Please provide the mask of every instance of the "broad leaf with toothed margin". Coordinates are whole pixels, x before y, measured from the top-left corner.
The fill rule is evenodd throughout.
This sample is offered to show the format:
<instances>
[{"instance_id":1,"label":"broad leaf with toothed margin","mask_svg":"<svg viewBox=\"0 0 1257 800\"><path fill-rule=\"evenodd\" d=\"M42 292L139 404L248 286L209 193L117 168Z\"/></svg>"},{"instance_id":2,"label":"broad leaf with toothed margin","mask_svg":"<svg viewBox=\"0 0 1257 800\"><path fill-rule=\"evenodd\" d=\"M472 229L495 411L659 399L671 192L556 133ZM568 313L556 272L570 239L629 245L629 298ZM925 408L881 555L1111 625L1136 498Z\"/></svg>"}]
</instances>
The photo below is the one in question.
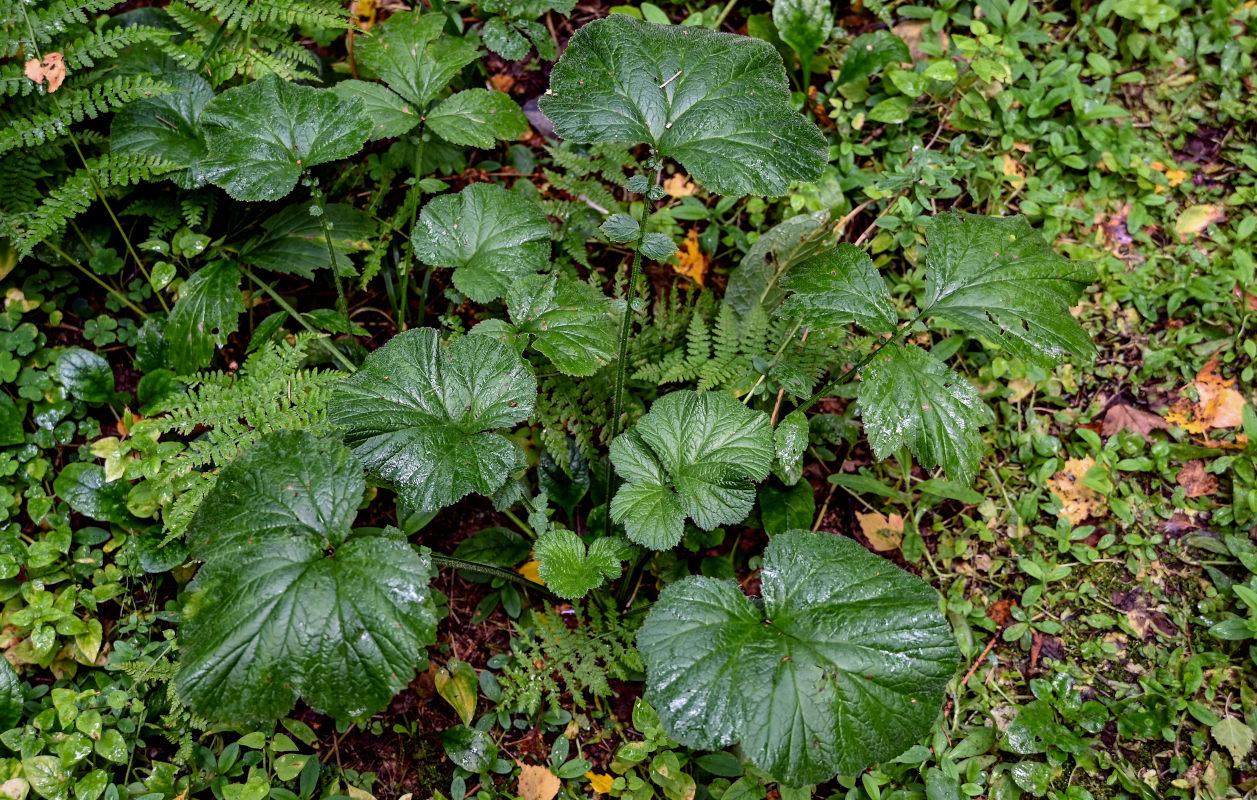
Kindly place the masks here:
<instances>
[{"instance_id":1,"label":"broad leaf with toothed margin","mask_svg":"<svg viewBox=\"0 0 1257 800\"><path fill-rule=\"evenodd\" d=\"M543 354L563 373L575 376L591 376L614 358L616 342L614 321L610 314L611 301L590 285L559 275L530 275L515 282L507 291L507 307L513 324L500 320L487 320L472 330L476 333L502 336L509 342L521 336L532 338L534 348Z\"/></svg>"},{"instance_id":2,"label":"broad leaf with toothed margin","mask_svg":"<svg viewBox=\"0 0 1257 800\"><path fill-rule=\"evenodd\" d=\"M595 540L587 549L581 538L571 531L563 529L552 529L538 537L534 549L534 556L540 562L539 575L556 595L571 600L581 598L610 579L616 579L621 573L621 561L632 547L621 537L606 537Z\"/></svg>"},{"instance_id":3,"label":"broad leaf with toothed margin","mask_svg":"<svg viewBox=\"0 0 1257 800\"><path fill-rule=\"evenodd\" d=\"M1057 254L1023 216L993 217L948 212L933 218L926 227L927 246L925 256L926 287L922 305L924 315L934 315L958 327L1002 345L1014 355L1049 366L1063 361L1068 354L1090 361L1096 352L1090 337L1069 310L1096 275L1091 268Z\"/></svg>"},{"instance_id":4,"label":"broad leaf with toothed margin","mask_svg":"<svg viewBox=\"0 0 1257 800\"><path fill-rule=\"evenodd\" d=\"M504 483L508 475L526 466L521 447L495 430L515 425L531 416L536 398L536 380L527 366L508 345L491 336L464 336L443 349L437 331L425 328L402 332L368 357L359 371L334 385L328 409L329 421L343 428L345 441L368 470L394 485L415 510L431 511L452 504L473 491L490 496Z\"/></svg>"},{"instance_id":5,"label":"broad leaf with toothed margin","mask_svg":"<svg viewBox=\"0 0 1257 800\"><path fill-rule=\"evenodd\" d=\"M444 91L454 77L462 68L476 60L480 47L474 38L442 35L447 16L443 14L422 14L412 11L403 11L392 15L373 30L371 36L358 38L356 55L360 62L387 83L389 87L412 105L411 110L421 114L439 93Z\"/></svg>"},{"instance_id":6,"label":"broad leaf with toothed margin","mask_svg":"<svg viewBox=\"0 0 1257 800\"><path fill-rule=\"evenodd\" d=\"M127 104L118 110L113 119L110 130L110 148L112 152L158 156L173 163L185 165L184 169L163 174L184 189L197 188L205 183L200 164L208 153L201 122L203 108L216 96L210 84L198 75L185 72L161 74L161 80L174 87L175 91L143 98Z\"/></svg>"},{"instance_id":7,"label":"broad leaf with toothed margin","mask_svg":"<svg viewBox=\"0 0 1257 800\"><path fill-rule=\"evenodd\" d=\"M647 667L646 701L656 708L668 734L686 746L715 750L738 742L748 759L785 785L799 786L824 782L837 774L856 775L872 764L892 758L926 735L939 712L946 684L955 671L959 655L951 629L938 610L938 594L925 582L848 540L828 533L793 531L776 536L768 544L761 573L762 604L748 598L734 582L693 576L665 588L648 615L638 636L638 646Z\"/></svg>"},{"instance_id":8,"label":"broad leaf with toothed margin","mask_svg":"<svg viewBox=\"0 0 1257 800\"><path fill-rule=\"evenodd\" d=\"M350 157L361 149L372 129L361 101L341 98L331 91L295 85L273 73L253 82L224 92L204 106L202 118L209 155L201 164L207 180L225 189L234 199L245 201L278 200L293 190L303 170L324 163Z\"/></svg>"},{"instance_id":9,"label":"broad leaf with toothed margin","mask_svg":"<svg viewBox=\"0 0 1257 800\"><path fill-rule=\"evenodd\" d=\"M219 259L201 268L183 283L179 291L179 297L172 309L164 331L164 339L168 343L171 359L177 373L188 374L209 365L216 346L222 346L229 335L237 329L240 315L245 311L239 288L241 277L238 265L229 259Z\"/></svg>"},{"instance_id":10,"label":"broad leaf with toothed margin","mask_svg":"<svg viewBox=\"0 0 1257 800\"><path fill-rule=\"evenodd\" d=\"M361 467L343 445L296 430L270 433L224 469L191 523L188 534L192 557L204 563L193 582L180 629L181 660L175 683L179 695L197 714L215 721L238 723L276 719L285 715L300 697L317 710L342 720L362 718L381 709L410 682L427 646L435 641L436 614L427 587L433 572L427 556L417 553L396 529L350 531L365 488Z\"/></svg>"},{"instance_id":11,"label":"broad leaf with toothed margin","mask_svg":"<svg viewBox=\"0 0 1257 800\"><path fill-rule=\"evenodd\" d=\"M741 522L750 513L755 497L753 482L766 478L774 458L773 435L766 413L750 409L732 397L716 392L678 391L658 399L634 428L614 440L609 453L619 475L627 481L614 496L610 509L613 520L623 524L630 539L651 549L664 550L679 544L687 516L703 529Z\"/></svg>"},{"instance_id":12,"label":"broad leaf with toothed margin","mask_svg":"<svg viewBox=\"0 0 1257 800\"><path fill-rule=\"evenodd\" d=\"M943 467L949 479L968 485L973 479L986 448L979 427L994 422L993 414L967 380L925 351L914 346L889 345L878 352L862 373L857 395L865 432L879 459L887 458L906 444L925 467Z\"/></svg>"},{"instance_id":13,"label":"broad leaf with toothed margin","mask_svg":"<svg viewBox=\"0 0 1257 800\"><path fill-rule=\"evenodd\" d=\"M662 155L679 161L690 175L716 194L782 195L794 181L819 179L827 159L826 141L818 128L792 109L789 87L780 55L768 42L689 26L662 26L614 13L579 29L551 73L551 91L541 99L541 108L560 137L578 142L648 143Z\"/></svg>"},{"instance_id":14,"label":"broad leaf with toothed margin","mask_svg":"<svg viewBox=\"0 0 1257 800\"><path fill-rule=\"evenodd\" d=\"M454 144L485 149L493 146L497 140L516 140L528 130L528 122L519 106L506 93L477 88L458 92L440 102L427 112L426 120L428 128L443 139Z\"/></svg>"},{"instance_id":15,"label":"broad leaf with toothed margin","mask_svg":"<svg viewBox=\"0 0 1257 800\"><path fill-rule=\"evenodd\" d=\"M443 195L432 200L424 208L412 234L417 256L426 263L439 267L453 267L453 285L477 303L486 303L505 295L510 287L523 277L536 273L548 264L550 255L550 226L540 206L531 198L490 183L474 183L454 195Z\"/></svg>"},{"instance_id":16,"label":"broad leaf with toothed margin","mask_svg":"<svg viewBox=\"0 0 1257 800\"><path fill-rule=\"evenodd\" d=\"M772 12L773 22L782 40L794 50L801 59L809 59L828 39L833 27L833 13L828 0L776 0L773 4Z\"/></svg>"},{"instance_id":17,"label":"broad leaf with toothed margin","mask_svg":"<svg viewBox=\"0 0 1257 800\"><path fill-rule=\"evenodd\" d=\"M821 327L845 325L853 321L871 333L893 332L898 324L898 317L885 283L869 256L861 249L850 244L844 243L818 254L793 267L781 280L781 286L791 293L781 306L780 313L802 317L810 325Z\"/></svg>"}]
</instances>

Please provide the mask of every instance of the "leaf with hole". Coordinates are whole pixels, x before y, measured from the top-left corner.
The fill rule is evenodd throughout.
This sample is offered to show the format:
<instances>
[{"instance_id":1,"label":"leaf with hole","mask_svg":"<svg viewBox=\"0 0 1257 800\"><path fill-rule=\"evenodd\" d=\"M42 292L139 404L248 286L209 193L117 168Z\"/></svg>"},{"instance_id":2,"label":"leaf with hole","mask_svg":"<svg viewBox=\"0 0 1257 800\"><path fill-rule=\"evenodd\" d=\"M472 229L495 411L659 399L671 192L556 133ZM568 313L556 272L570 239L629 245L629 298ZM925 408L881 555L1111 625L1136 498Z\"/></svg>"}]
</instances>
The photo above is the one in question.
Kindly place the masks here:
<instances>
[{"instance_id":1,"label":"leaf with hole","mask_svg":"<svg viewBox=\"0 0 1257 800\"><path fill-rule=\"evenodd\" d=\"M506 480L507 475L523 468L526 462L520 446L496 431L529 418L536 400L536 380L527 366L509 346L490 336L467 335L442 348L438 331L425 328L402 332L368 357L359 371L334 385L327 414L330 422L343 428L345 441L369 471L394 485L415 510L435 510L453 503L473 491L490 497Z\"/></svg>"},{"instance_id":2,"label":"leaf with hole","mask_svg":"<svg viewBox=\"0 0 1257 800\"><path fill-rule=\"evenodd\" d=\"M689 26L665 26L639 21L622 14L613 14L579 28L551 74L551 90L539 102L559 137L581 143L647 143L664 156L678 160L692 177L717 194L782 195L793 182L819 179L827 159L827 144L819 129L791 107L790 90L780 55L768 42Z\"/></svg>"},{"instance_id":3,"label":"leaf with hole","mask_svg":"<svg viewBox=\"0 0 1257 800\"><path fill-rule=\"evenodd\" d=\"M237 329L240 315L245 311L239 288L241 276L238 266L228 259L219 259L199 269L181 286L178 299L172 308L164 330L164 335L173 365L179 374L188 374L209 365L216 346L222 347L228 336Z\"/></svg>"},{"instance_id":4,"label":"leaf with hole","mask_svg":"<svg viewBox=\"0 0 1257 800\"><path fill-rule=\"evenodd\" d=\"M614 496L610 509L613 520L623 524L630 540L659 551L679 544L687 517L706 530L743 521L756 500L753 482L766 478L774 457L773 436L766 413L750 409L728 395L715 392L678 391L660 398L634 428L614 440L609 453L618 474L627 481Z\"/></svg>"},{"instance_id":5,"label":"leaf with hole","mask_svg":"<svg viewBox=\"0 0 1257 800\"><path fill-rule=\"evenodd\" d=\"M454 268L453 281L455 287L476 302L486 303L505 295L510 287L523 277L533 274L548 266L550 255L550 227L542 208L529 197L490 183L474 183L456 194L437 197L425 206L412 234L417 256L432 266Z\"/></svg>"},{"instance_id":6,"label":"leaf with hole","mask_svg":"<svg viewBox=\"0 0 1257 800\"><path fill-rule=\"evenodd\" d=\"M637 640L647 670L647 701L657 709L668 735L690 748L719 749L737 743L750 761L788 787L826 782L837 774L856 775L872 764L894 757L928 733L942 705L944 691L957 666L959 654L951 629L938 610L938 594L925 582L848 540L828 533L792 531L774 537L768 544L761 572L761 601L751 600L733 582L693 576L666 587L648 614Z\"/></svg>"}]
</instances>

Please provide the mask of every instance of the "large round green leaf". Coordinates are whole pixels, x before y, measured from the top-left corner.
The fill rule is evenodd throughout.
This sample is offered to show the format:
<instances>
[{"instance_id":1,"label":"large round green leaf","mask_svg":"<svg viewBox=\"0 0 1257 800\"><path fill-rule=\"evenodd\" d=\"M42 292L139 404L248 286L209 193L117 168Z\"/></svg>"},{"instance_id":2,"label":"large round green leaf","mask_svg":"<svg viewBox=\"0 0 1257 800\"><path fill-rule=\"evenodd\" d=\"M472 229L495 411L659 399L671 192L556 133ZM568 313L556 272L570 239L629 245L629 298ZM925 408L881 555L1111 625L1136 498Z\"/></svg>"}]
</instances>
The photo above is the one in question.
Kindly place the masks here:
<instances>
[{"instance_id":1,"label":"large round green leaf","mask_svg":"<svg viewBox=\"0 0 1257 800\"><path fill-rule=\"evenodd\" d=\"M505 481L508 474L526 466L519 446L494 430L519 423L531 415L536 398L536 381L531 371L510 346L491 336L465 336L442 349L438 332L427 328L404 332L370 355L358 372L334 385L328 411L331 422L344 428L346 442L369 470L395 485L416 510L434 510L453 503L472 491L491 496Z\"/></svg>"},{"instance_id":2,"label":"large round green leaf","mask_svg":"<svg viewBox=\"0 0 1257 800\"><path fill-rule=\"evenodd\" d=\"M674 158L709 189L720 194L782 195L793 181L819 179L827 159L826 141L818 128L792 109L788 84L780 55L768 42L689 26L666 26L643 22L619 13L581 27L551 74L551 90L541 101L541 107L560 137L579 142L649 143L664 156Z\"/></svg>"},{"instance_id":3,"label":"large round green leaf","mask_svg":"<svg viewBox=\"0 0 1257 800\"><path fill-rule=\"evenodd\" d=\"M342 445L294 430L271 433L225 468L189 526L191 557L204 562L185 607L179 641L184 648L175 688L196 713L214 720L239 722L283 717L299 696L318 710L340 719L361 718L381 709L410 681L427 645L435 641L435 612L427 587L432 574L429 558L416 552L396 529L349 531L365 486L360 465Z\"/></svg>"},{"instance_id":4,"label":"large round green leaf","mask_svg":"<svg viewBox=\"0 0 1257 800\"><path fill-rule=\"evenodd\" d=\"M761 602L746 597L734 582L691 576L665 589L645 620L637 641L647 668L647 701L657 709L669 735L688 746L712 749L739 743L750 760L789 786L822 783L837 774L856 775L870 765L897 756L928 732L941 707L945 685L955 672L959 655L952 632L938 609L938 595L928 584L849 540L827 533L791 531L770 540L761 572Z\"/></svg>"}]
</instances>

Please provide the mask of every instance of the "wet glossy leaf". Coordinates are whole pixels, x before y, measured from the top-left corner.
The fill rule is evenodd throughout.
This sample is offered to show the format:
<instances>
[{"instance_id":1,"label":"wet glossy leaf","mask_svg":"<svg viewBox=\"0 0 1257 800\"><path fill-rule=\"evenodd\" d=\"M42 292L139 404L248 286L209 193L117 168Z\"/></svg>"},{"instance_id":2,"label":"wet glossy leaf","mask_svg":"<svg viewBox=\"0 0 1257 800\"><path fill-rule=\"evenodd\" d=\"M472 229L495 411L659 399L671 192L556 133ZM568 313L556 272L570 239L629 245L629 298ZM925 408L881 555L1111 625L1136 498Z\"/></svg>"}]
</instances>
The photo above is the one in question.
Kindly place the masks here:
<instances>
[{"instance_id":1,"label":"wet glossy leaf","mask_svg":"<svg viewBox=\"0 0 1257 800\"><path fill-rule=\"evenodd\" d=\"M563 529L552 529L541 535L536 542L533 554L540 563L539 574L551 590L560 596L572 600L580 598L609 580L613 580L621 574L621 560L628 556L629 544L619 537L598 538L587 549L581 538L571 531Z\"/></svg>"},{"instance_id":2,"label":"wet glossy leaf","mask_svg":"<svg viewBox=\"0 0 1257 800\"><path fill-rule=\"evenodd\" d=\"M827 159L826 143L818 128L791 108L788 84L779 53L767 42L688 26L661 26L616 13L580 28L551 73L551 90L541 101L541 108L562 138L580 142L649 143L663 156L677 159L691 176L716 193L780 195L795 181L818 179Z\"/></svg>"},{"instance_id":3,"label":"wet glossy leaf","mask_svg":"<svg viewBox=\"0 0 1257 800\"><path fill-rule=\"evenodd\" d=\"M465 725L470 724L475 714L478 696L478 678L475 668L465 661L458 659L450 659L443 668L437 671L434 681L438 693L458 714Z\"/></svg>"},{"instance_id":4,"label":"wet glossy leaf","mask_svg":"<svg viewBox=\"0 0 1257 800\"><path fill-rule=\"evenodd\" d=\"M909 48L900 37L887 30L881 30L857 36L846 52L843 64L837 80L837 84L845 84L871 75L888 65L912 61Z\"/></svg>"},{"instance_id":5,"label":"wet glossy leaf","mask_svg":"<svg viewBox=\"0 0 1257 800\"><path fill-rule=\"evenodd\" d=\"M103 468L96 464L78 462L67 465L58 475L54 483L54 492L74 510L93 519L124 525L134 525L138 522L127 510L126 501L130 486L123 480L106 482Z\"/></svg>"},{"instance_id":6,"label":"wet glossy leaf","mask_svg":"<svg viewBox=\"0 0 1257 800\"><path fill-rule=\"evenodd\" d=\"M208 151L201 123L201 115L204 108L215 96L209 83L197 74L179 72L161 75L161 79L176 91L139 99L120 108L113 118L110 130L110 146L112 151L157 156L172 163L185 165L184 169L164 174L177 185L186 189L197 188L206 182L200 166Z\"/></svg>"},{"instance_id":7,"label":"wet glossy leaf","mask_svg":"<svg viewBox=\"0 0 1257 800\"><path fill-rule=\"evenodd\" d=\"M292 191L303 170L330 161L347 158L360 150L372 129L361 100L339 98L334 92L290 84L272 72L257 81L224 92L206 105L201 113L209 155L203 162L205 178L226 190L234 199L246 201L277 200Z\"/></svg>"},{"instance_id":8,"label":"wet glossy leaf","mask_svg":"<svg viewBox=\"0 0 1257 800\"><path fill-rule=\"evenodd\" d=\"M715 392L678 391L659 399L633 429L613 440L610 455L618 474L626 481L611 502L612 519L623 524L630 539L653 549L670 549L680 541L686 516L705 530L742 521L751 510L755 497L753 482L763 480L769 472L774 453L771 428L765 413L750 409L728 395Z\"/></svg>"},{"instance_id":9,"label":"wet glossy leaf","mask_svg":"<svg viewBox=\"0 0 1257 800\"><path fill-rule=\"evenodd\" d=\"M558 275L530 275L515 282L507 291L507 305L515 333L531 335L535 349L543 354L563 373L576 376L592 375L615 358L616 338L614 321L610 313L611 301L593 286Z\"/></svg>"},{"instance_id":10,"label":"wet glossy leaf","mask_svg":"<svg viewBox=\"0 0 1257 800\"><path fill-rule=\"evenodd\" d=\"M637 641L647 668L647 701L656 708L670 736L688 746L715 750L737 742L752 762L788 786L825 782L837 774L853 775L878 762L894 757L927 733L941 707L945 685L956 669L959 654L949 627L938 610L938 595L927 583L872 554L853 541L826 533L791 531L770 540L761 573L762 604L745 596L734 582L690 576L666 588L649 613Z\"/></svg>"},{"instance_id":11,"label":"wet glossy leaf","mask_svg":"<svg viewBox=\"0 0 1257 800\"><path fill-rule=\"evenodd\" d=\"M330 267L327 243L319 216L310 213L311 202L300 202L287 207L262 222L263 234L248 241L240 250L240 260L258 267L277 272L296 274L306 278L313 278L315 270ZM343 272L353 269L348 254L370 250L377 226L369 214L346 204L325 204L322 209L322 215L329 225L338 271Z\"/></svg>"},{"instance_id":12,"label":"wet glossy leaf","mask_svg":"<svg viewBox=\"0 0 1257 800\"><path fill-rule=\"evenodd\" d=\"M418 257L432 266L455 268L453 279L454 286L476 302L486 303L503 296L516 281L539 271L550 262L550 228L544 213L534 200L493 184L476 182L456 194L437 197L425 205L412 235Z\"/></svg>"},{"instance_id":13,"label":"wet glossy leaf","mask_svg":"<svg viewBox=\"0 0 1257 800\"><path fill-rule=\"evenodd\" d=\"M73 347L62 351L57 360L57 376L63 386L74 396L83 401L96 404L110 401L114 395L115 384L113 372L107 360L98 354L78 347Z\"/></svg>"},{"instance_id":14,"label":"wet glossy leaf","mask_svg":"<svg viewBox=\"0 0 1257 800\"><path fill-rule=\"evenodd\" d=\"M777 0L772 6L772 17L781 39L803 58L809 58L828 40L833 24L833 13L828 0Z\"/></svg>"},{"instance_id":15,"label":"wet glossy leaf","mask_svg":"<svg viewBox=\"0 0 1257 800\"><path fill-rule=\"evenodd\" d=\"M643 237L640 250L645 257L658 261L664 261L678 252L677 246L673 239L666 234L656 233L648 233Z\"/></svg>"},{"instance_id":16,"label":"wet glossy leaf","mask_svg":"<svg viewBox=\"0 0 1257 800\"><path fill-rule=\"evenodd\" d=\"M600 226L602 231L613 242L628 242L636 240L640 233L640 227L637 221L630 214L616 213L609 216Z\"/></svg>"},{"instance_id":17,"label":"wet glossy leaf","mask_svg":"<svg viewBox=\"0 0 1257 800\"><path fill-rule=\"evenodd\" d=\"M498 140L508 141L517 139L528 131L528 122L518 105L506 93L481 89L469 89L452 95L440 102L427 113L427 124L432 131L443 139L454 144L485 149L493 147Z\"/></svg>"},{"instance_id":18,"label":"wet glossy leaf","mask_svg":"<svg viewBox=\"0 0 1257 800\"><path fill-rule=\"evenodd\" d=\"M775 459L774 470L786 485L793 485L801 479L803 467L802 456L809 442L810 429L808 419L803 413L794 412L781 419L774 432Z\"/></svg>"},{"instance_id":19,"label":"wet glossy leaf","mask_svg":"<svg viewBox=\"0 0 1257 800\"><path fill-rule=\"evenodd\" d=\"M509 346L492 337L469 334L442 348L437 330L417 329L400 334L369 356L358 372L334 385L328 411L330 422L344 428L345 441L370 471L395 485L415 510L434 510L453 503L472 491L491 496L505 481L508 474L526 466L519 446L494 430L521 422L531 415L536 397L536 382L530 370Z\"/></svg>"},{"instance_id":20,"label":"wet glossy leaf","mask_svg":"<svg viewBox=\"0 0 1257 800\"><path fill-rule=\"evenodd\" d=\"M484 772L492 765L497 757L498 748L489 734L465 725L458 725L441 732L441 739L446 753L450 760L460 767L474 773Z\"/></svg>"},{"instance_id":21,"label":"wet glossy leaf","mask_svg":"<svg viewBox=\"0 0 1257 800\"><path fill-rule=\"evenodd\" d=\"M7 658L0 658L0 690L0 731L8 730L16 726L22 717L24 696L21 683L12 665Z\"/></svg>"},{"instance_id":22,"label":"wet glossy leaf","mask_svg":"<svg viewBox=\"0 0 1257 800\"><path fill-rule=\"evenodd\" d=\"M791 293L781 306L780 313L802 317L810 326L840 326L855 322L870 333L894 332L898 324L898 317L884 280L868 255L862 249L843 243L818 254L793 267L781 280L781 286Z\"/></svg>"},{"instance_id":23,"label":"wet glossy leaf","mask_svg":"<svg viewBox=\"0 0 1257 800\"><path fill-rule=\"evenodd\" d=\"M1090 361L1096 351L1090 337L1069 310L1095 276L1094 270L1057 254L1023 216L998 218L949 212L933 218L926 229L928 246L925 255L926 285L922 307L925 314L935 315L956 326L1006 347L1013 355L1048 365L1062 362L1069 354Z\"/></svg>"},{"instance_id":24,"label":"wet glossy leaf","mask_svg":"<svg viewBox=\"0 0 1257 800\"><path fill-rule=\"evenodd\" d=\"M420 113L414 104L406 100L385 86L360 80L345 80L334 85L331 90L344 99L358 98L363 104L364 110L371 123L370 141L398 137L414 128L420 121Z\"/></svg>"},{"instance_id":25,"label":"wet glossy leaf","mask_svg":"<svg viewBox=\"0 0 1257 800\"><path fill-rule=\"evenodd\" d=\"M994 416L969 381L919 347L891 345L881 350L862 373L857 395L866 434L878 458L887 458L906 444L924 467L943 467L950 480L967 486L972 481L986 448L979 428L994 421Z\"/></svg>"},{"instance_id":26,"label":"wet glossy leaf","mask_svg":"<svg viewBox=\"0 0 1257 800\"><path fill-rule=\"evenodd\" d=\"M269 434L224 469L189 526L188 538L193 558L204 562L193 583L180 631L181 667L174 685L195 712L213 720L238 722L274 719L284 715L300 696L314 709L340 719L360 718L381 709L411 680L424 648L435 640L435 613L427 588L432 572L428 557L414 551L397 529L350 531L365 485L360 465L343 445L296 431Z\"/></svg>"},{"instance_id":27,"label":"wet glossy leaf","mask_svg":"<svg viewBox=\"0 0 1257 800\"><path fill-rule=\"evenodd\" d=\"M479 48L473 37L443 36L442 32L446 19L445 14L422 14L411 11L403 11L392 15L372 31L372 36L358 39L357 58L421 113L436 96L445 89L458 71L478 58Z\"/></svg>"},{"instance_id":28,"label":"wet glossy leaf","mask_svg":"<svg viewBox=\"0 0 1257 800\"><path fill-rule=\"evenodd\" d=\"M220 259L199 269L181 287L178 300L172 308L163 334L175 369L180 374L188 374L209 365L216 345L222 347L228 336L238 328L239 316L245 311L239 288L241 276L238 266L230 260Z\"/></svg>"}]
</instances>

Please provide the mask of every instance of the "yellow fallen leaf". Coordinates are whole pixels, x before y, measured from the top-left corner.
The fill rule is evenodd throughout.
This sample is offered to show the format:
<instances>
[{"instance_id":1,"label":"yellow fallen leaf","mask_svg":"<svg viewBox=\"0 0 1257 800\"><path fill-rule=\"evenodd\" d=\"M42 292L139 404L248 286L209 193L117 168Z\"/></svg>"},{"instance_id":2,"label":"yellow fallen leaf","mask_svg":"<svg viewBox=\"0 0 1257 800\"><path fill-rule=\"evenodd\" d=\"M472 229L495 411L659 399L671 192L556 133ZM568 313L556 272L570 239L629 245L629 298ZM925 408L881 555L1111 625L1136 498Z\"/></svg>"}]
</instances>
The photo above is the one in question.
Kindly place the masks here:
<instances>
[{"instance_id":1,"label":"yellow fallen leaf","mask_svg":"<svg viewBox=\"0 0 1257 800\"><path fill-rule=\"evenodd\" d=\"M709 257L700 250L698 239L698 233L696 229L690 229L680 251L677 252L678 262L673 268L677 273L691 280L699 287L703 287L706 273L709 263Z\"/></svg>"},{"instance_id":2,"label":"yellow fallen leaf","mask_svg":"<svg viewBox=\"0 0 1257 800\"><path fill-rule=\"evenodd\" d=\"M1210 224L1224 221L1226 217L1224 211L1215 205L1194 205L1183 210L1175 224L1175 230L1181 241L1185 241L1188 235L1202 233Z\"/></svg>"},{"instance_id":3,"label":"yellow fallen leaf","mask_svg":"<svg viewBox=\"0 0 1257 800\"><path fill-rule=\"evenodd\" d=\"M361 30L366 31L371 29L376 20L376 15L378 6L376 0L353 0L350 4L350 13L357 21Z\"/></svg>"},{"instance_id":4,"label":"yellow fallen leaf","mask_svg":"<svg viewBox=\"0 0 1257 800\"><path fill-rule=\"evenodd\" d=\"M521 771L517 786L517 794L521 800L553 800L560 788L561 781L547 766L521 765Z\"/></svg>"},{"instance_id":5,"label":"yellow fallen leaf","mask_svg":"<svg viewBox=\"0 0 1257 800\"><path fill-rule=\"evenodd\" d=\"M890 551L898 549L902 542L904 527L904 518L898 514L892 514L888 517L880 513L857 513L856 516L863 533L875 550L882 552Z\"/></svg>"},{"instance_id":6,"label":"yellow fallen leaf","mask_svg":"<svg viewBox=\"0 0 1257 800\"><path fill-rule=\"evenodd\" d=\"M66 70L63 53L57 52L51 52L44 55L42 62L38 59L31 59L25 63L25 76L37 84L46 83L46 91L53 94L62 84L66 76Z\"/></svg>"},{"instance_id":7,"label":"yellow fallen leaf","mask_svg":"<svg viewBox=\"0 0 1257 800\"><path fill-rule=\"evenodd\" d=\"M347 784L347 795L353 800L375 800L374 795L355 786Z\"/></svg>"},{"instance_id":8,"label":"yellow fallen leaf","mask_svg":"<svg viewBox=\"0 0 1257 800\"><path fill-rule=\"evenodd\" d=\"M1207 429L1237 427L1243 424L1242 414L1246 402L1244 396L1234 388L1235 380L1222 378L1217 372L1218 362L1216 354L1197 374L1192 384L1199 399L1196 403L1181 397L1166 415L1166 422L1180 427L1193 434L1203 434Z\"/></svg>"},{"instance_id":9,"label":"yellow fallen leaf","mask_svg":"<svg viewBox=\"0 0 1257 800\"><path fill-rule=\"evenodd\" d=\"M697 192L695 184L689 181L685 175L681 173L676 173L663 182L663 187L667 195L678 198L692 196Z\"/></svg>"},{"instance_id":10,"label":"yellow fallen leaf","mask_svg":"<svg viewBox=\"0 0 1257 800\"><path fill-rule=\"evenodd\" d=\"M1048 482L1048 487L1062 502L1062 508L1056 513L1074 525L1078 525L1087 518L1101 515L1107 508L1102 495L1084 484L1083 480L1088 470L1096 464L1094 458L1088 456L1082 459L1068 459L1063 469L1055 474Z\"/></svg>"},{"instance_id":11,"label":"yellow fallen leaf","mask_svg":"<svg viewBox=\"0 0 1257 800\"><path fill-rule=\"evenodd\" d=\"M1170 188L1176 187L1185 181L1188 176L1186 171L1178 169L1170 169L1165 172Z\"/></svg>"},{"instance_id":12,"label":"yellow fallen leaf","mask_svg":"<svg viewBox=\"0 0 1257 800\"><path fill-rule=\"evenodd\" d=\"M612 788L614 780L613 776L606 774L599 774L592 772L585 773L585 776L589 781L592 788L596 794L606 794L610 792Z\"/></svg>"},{"instance_id":13,"label":"yellow fallen leaf","mask_svg":"<svg viewBox=\"0 0 1257 800\"><path fill-rule=\"evenodd\" d=\"M540 562L536 560L531 560L517 568L517 572L522 576L531 581L544 585L545 582L540 578L539 571Z\"/></svg>"},{"instance_id":14,"label":"yellow fallen leaf","mask_svg":"<svg viewBox=\"0 0 1257 800\"><path fill-rule=\"evenodd\" d=\"M1010 184L1014 189L1020 189L1025 183L1025 172L1023 166L1010 154L1006 153L1002 155L1003 165L1003 174L1007 177L1011 177Z\"/></svg>"}]
</instances>

